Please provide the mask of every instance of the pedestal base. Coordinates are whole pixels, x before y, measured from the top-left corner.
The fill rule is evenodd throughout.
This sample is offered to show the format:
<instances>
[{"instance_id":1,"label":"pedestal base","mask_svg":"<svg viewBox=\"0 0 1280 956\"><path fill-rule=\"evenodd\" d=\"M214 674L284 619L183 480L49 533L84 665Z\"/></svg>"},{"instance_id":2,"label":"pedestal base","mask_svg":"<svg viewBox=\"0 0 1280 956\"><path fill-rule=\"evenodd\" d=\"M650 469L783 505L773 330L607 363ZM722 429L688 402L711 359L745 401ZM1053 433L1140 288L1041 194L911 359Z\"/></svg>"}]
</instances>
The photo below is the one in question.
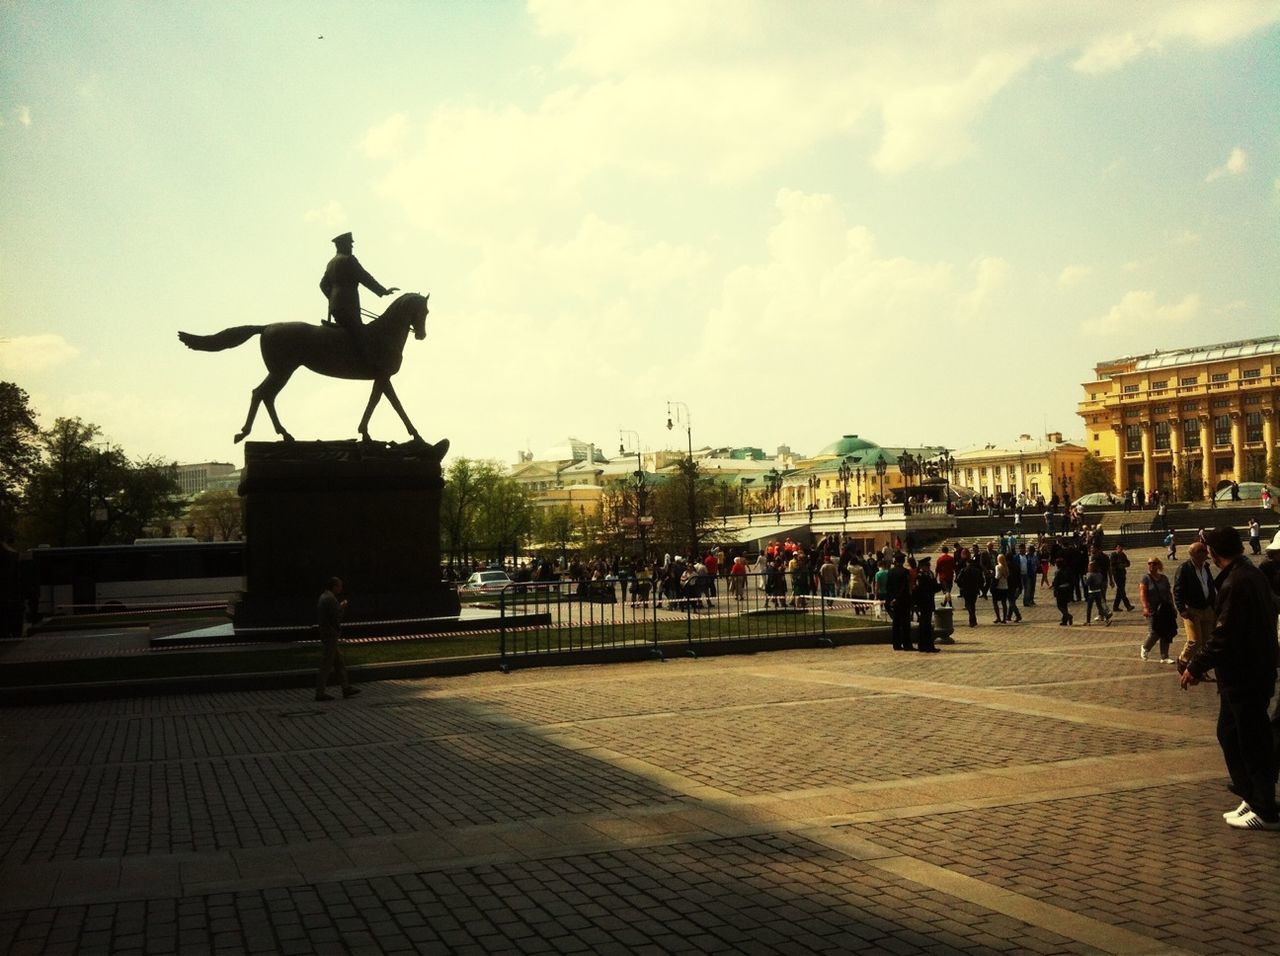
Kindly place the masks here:
<instances>
[{"instance_id":1,"label":"pedestal base","mask_svg":"<svg viewBox=\"0 0 1280 956\"><path fill-rule=\"evenodd\" d=\"M245 466L239 491L244 503L247 587L232 615L237 632L270 627L293 627L315 624L317 598L331 576L344 580L348 622L385 621L458 615L457 593L442 581L439 557L439 507L443 481L441 461L449 443L391 445L369 442L334 442L248 443L245 448Z\"/></svg>"}]
</instances>

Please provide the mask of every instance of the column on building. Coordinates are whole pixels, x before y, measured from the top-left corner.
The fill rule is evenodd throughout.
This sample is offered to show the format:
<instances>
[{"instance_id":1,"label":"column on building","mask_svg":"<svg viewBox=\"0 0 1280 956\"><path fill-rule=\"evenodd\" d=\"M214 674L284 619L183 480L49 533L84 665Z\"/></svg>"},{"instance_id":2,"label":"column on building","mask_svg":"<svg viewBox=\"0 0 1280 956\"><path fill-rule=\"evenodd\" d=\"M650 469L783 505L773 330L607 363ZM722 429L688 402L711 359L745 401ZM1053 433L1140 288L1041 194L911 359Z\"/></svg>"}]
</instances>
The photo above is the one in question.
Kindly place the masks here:
<instances>
[{"instance_id":1,"label":"column on building","mask_svg":"<svg viewBox=\"0 0 1280 956\"><path fill-rule=\"evenodd\" d=\"M1127 477L1125 473L1124 459L1125 455L1125 442L1124 427L1122 423L1113 423L1111 427L1116 437L1115 449L1114 474L1115 487L1117 492L1123 494L1127 486ZM1050 473L1051 482L1054 476Z\"/></svg>"},{"instance_id":2,"label":"column on building","mask_svg":"<svg viewBox=\"0 0 1280 956\"><path fill-rule=\"evenodd\" d=\"M1180 456L1182 449L1181 423L1175 411L1173 418L1169 421L1170 433L1170 450L1173 478L1172 486L1170 490L1174 499L1179 499L1183 478L1181 469L1185 466ZM1178 406L1174 405L1175 410Z\"/></svg>"},{"instance_id":3,"label":"column on building","mask_svg":"<svg viewBox=\"0 0 1280 956\"><path fill-rule=\"evenodd\" d=\"M1245 473L1245 453L1243 429L1243 415L1239 410L1234 410L1230 413L1231 419L1231 430L1234 458L1233 463L1234 479L1238 482L1242 480Z\"/></svg>"},{"instance_id":4,"label":"column on building","mask_svg":"<svg viewBox=\"0 0 1280 956\"><path fill-rule=\"evenodd\" d=\"M1207 415L1198 416L1200 428L1200 437L1202 461L1202 478L1204 482L1206 498L1213 495L1217 479L1214 468L1214 460L1212 452L1212 436L1210 432L1210 426L1211 418Z\"/></svg>"},{"instance_id":5,"label":"column on building","mask_svg":"<svg viewBox=\"0 0 1280 956\"><path fill-rule=\"evenodd\" d=\"M1141 451L1142 455L1143 493L1148 496L1155 487L1155 480L1153 454L1153 425L1149 419L1141 423Z\"/></svg>"},{"instance_id":6,"label":"column on building","mask_svg":"<svg viewBox=\"0 0 1280 956\"><path fill-rule=\"evenodd\" d=\"M1276 447L1275 424L1275 408L1267 407L1262 409L1263 423L1263 434L1265 449L1267 476L1269 480L1275 465L1277 452Z\"/></svg>"}]
</instances>

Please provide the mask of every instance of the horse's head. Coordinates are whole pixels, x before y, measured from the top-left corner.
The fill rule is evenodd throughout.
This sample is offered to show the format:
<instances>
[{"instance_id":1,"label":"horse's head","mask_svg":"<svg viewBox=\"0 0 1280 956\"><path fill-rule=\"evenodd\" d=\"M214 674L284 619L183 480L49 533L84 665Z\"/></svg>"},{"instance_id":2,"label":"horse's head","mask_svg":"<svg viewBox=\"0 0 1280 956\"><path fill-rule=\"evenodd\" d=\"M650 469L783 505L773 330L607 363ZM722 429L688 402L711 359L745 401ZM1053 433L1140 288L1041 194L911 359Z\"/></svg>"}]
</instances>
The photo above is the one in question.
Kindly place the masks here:
<instances>
[{"instance_id":1,"label":"horse's head","mask_svg":"<svg viewBox=\"0 0 1280 956\"><path fill-rule=\"evenodd\" d=\"M417 293L402 293L385 311L375 323L385 320L389 323L399 324L402 329L406 326L412 330L416 339L421 340L425 338L425 320L429 310L428 302L429 294L425 296Z\"/></svg>"},{"instance_id":2,"label":"horse's head","mask_svg":"<svg viewBox=\"0 0 1280 956\"><path fill-rule=\"evenodd\" d=\"M421 300L421 306L419 311L416 307L411 318L411 327L413 330L415 339L422 340L425 338L425 321L426 317L429 313L429 298L430 292L425 296L419 297Z\"/></svg>"}]
</instances>

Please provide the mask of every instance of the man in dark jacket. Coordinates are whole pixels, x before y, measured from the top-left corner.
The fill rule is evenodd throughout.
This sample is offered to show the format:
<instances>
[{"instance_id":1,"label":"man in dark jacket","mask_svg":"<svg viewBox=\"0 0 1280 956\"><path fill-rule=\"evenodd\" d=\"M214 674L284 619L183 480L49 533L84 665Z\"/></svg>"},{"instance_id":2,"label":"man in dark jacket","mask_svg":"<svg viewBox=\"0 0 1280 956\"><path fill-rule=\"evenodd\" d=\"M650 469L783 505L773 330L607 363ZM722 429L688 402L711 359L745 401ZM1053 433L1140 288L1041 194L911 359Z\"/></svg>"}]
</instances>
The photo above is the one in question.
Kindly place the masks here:
<instances>
[{"instance_id":1,"label":"man in dark jacket","mask_svg":"<svg viewBox=\"0 0 1280 956\"><path fill-rule=\"evenodd\" d=\"M1213 562L1221 571L1217 579L1216 624L1207 639L1199 643L1180 680L1184 689L1200 682L1211 669L1216 671L1220 700L1217 734L1231 780L1230 789L1243 799L1239 807L1223 816L1230 827L1254 830L1280 830L1280 817L1275 800L1276 769L1267 709L1275 684L1277 660L1277 617L1271 589L1263 573L1243 558L1243 544L1237 529L1221 526L1205 535Z\"/></svg>"},{"instance_id":2,"label":"man in dark jacket","mask_svg":"<svg viewBox=\"0 0 1280 956\"><path fill-rule=\"evenodd\" d=\"M1186 623L1187 636L1185 645L1178 658L1180 665L1188 663L1194 655L1198 643L1208 638L1216 622L1216 588L1209 561L1208 548L1204 543L1197 541L1190 546L1188 559L1181 564L1174 576L1173 589L1174 602L1179 614Z\"/></svg>"},{"instance_id":3,"label":"man in dark jacket","mask_svg":"<svg viewBox=\"0 0 1280 956\"><path fill-rule=\"evenodd\" d=\"M893 565L888 572L886 580L886 591L887 605L892 621L892 639L894 650L913 650L910 630L911 610L910 575L905 566L905 555L898 551L893 557Z\"/></svg>"},{"instance_id":4,"label":"man in dark jacket","mask_svg":"<svg viewBox=\"0 0 1280 956\"><path fill-rule=\"evenodd\" d=\"M1131 563L1125 552L1122 544L1118 543L1109 558L1111 575L1115 590L1115 598L1113 604L1113 611L1118 612L1123 602L1127 611L1133 611L1133 606L1126 592L1126 582L1128 569Z\"/></svg>"}]
</instances>

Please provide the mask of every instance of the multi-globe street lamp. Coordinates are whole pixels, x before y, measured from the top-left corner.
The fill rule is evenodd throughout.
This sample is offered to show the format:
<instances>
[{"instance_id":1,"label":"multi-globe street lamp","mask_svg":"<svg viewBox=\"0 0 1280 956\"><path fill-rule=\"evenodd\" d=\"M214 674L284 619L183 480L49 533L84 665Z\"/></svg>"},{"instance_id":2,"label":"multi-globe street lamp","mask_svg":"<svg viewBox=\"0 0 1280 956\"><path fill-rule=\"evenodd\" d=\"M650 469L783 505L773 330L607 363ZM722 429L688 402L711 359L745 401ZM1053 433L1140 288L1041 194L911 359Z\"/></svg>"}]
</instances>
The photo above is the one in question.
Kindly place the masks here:
<instances>
[{"instance_id":1,"label":"multi-globe street lamp","mask_svg":"<svg viewBox=\"0 0 1280 956\"><path fill-rule=\"evenodd\" d=\"M842 460L837 473L842 486L843 519L847 520L850 502L849 486L853 471L849 463L848 457Z\"/></svg>"},{"instance_id":2,"label":"multi-globe street lamp","mask_svg":"<svg viewBox=\"0 0 1280 956\"><path fill-rule=\"evenodd\" d=\"M879 516L883 518L884 512L884 477L887 471L888 465L882 451L878 456L874 466L874 469L879 479Z\"/></svg>"}]
</instances>

